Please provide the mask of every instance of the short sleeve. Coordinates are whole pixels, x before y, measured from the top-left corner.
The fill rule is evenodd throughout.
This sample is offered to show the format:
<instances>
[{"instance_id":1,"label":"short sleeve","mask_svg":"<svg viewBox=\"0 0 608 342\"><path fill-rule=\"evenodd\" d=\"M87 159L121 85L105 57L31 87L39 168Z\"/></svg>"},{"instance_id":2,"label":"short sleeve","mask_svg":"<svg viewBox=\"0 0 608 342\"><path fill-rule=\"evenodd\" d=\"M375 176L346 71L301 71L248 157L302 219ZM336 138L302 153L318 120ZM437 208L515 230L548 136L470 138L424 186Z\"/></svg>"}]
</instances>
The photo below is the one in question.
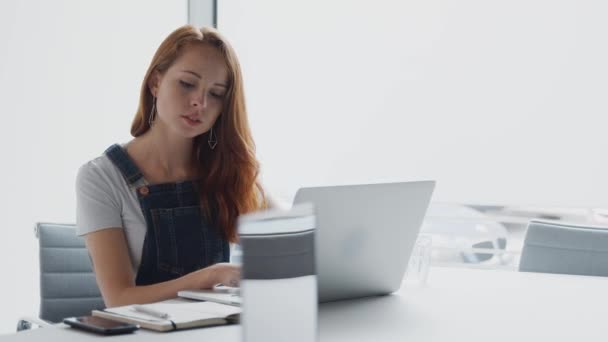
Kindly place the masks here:
<instances>
[{"instance_id":1,"label":"short sleeve","mask_svg":"<svg viewBox=\"0 0 608 342\"><path fill-rule=\"evenodd\" d=\"M107 228L118 227L122 227L121 208L119 201L111 184L98 167L94 163L90 162L81 167L77 173L76 184L76 216L77 234L82 235Z\"/></svg>"}]
</instances>

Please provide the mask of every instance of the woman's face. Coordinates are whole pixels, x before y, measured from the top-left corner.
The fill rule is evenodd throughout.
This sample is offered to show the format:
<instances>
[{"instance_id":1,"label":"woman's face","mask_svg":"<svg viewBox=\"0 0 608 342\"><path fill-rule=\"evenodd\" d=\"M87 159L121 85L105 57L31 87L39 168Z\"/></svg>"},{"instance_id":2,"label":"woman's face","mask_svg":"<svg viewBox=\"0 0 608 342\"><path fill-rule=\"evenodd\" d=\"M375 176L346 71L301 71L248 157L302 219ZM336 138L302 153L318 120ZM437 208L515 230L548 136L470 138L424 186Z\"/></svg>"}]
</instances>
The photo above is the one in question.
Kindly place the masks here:
<instances>
[{"instance_id":1,"label":"woman's face","mask_svg":"<svg viewBox=\"0 0 608 342\"><path fill-rule=\"evenodd\" d=\"M224 101L228 88L228 71L220 52L210 45L197 44L185 46L181 54L169 68L162 74L156 72L150 79L149 86L152 93L157 99L156 105L157 115L155 125L161 124L173 132L186 138L192 138L206 132L211 128L222 111Z\"/></svg>"}]
</instances>

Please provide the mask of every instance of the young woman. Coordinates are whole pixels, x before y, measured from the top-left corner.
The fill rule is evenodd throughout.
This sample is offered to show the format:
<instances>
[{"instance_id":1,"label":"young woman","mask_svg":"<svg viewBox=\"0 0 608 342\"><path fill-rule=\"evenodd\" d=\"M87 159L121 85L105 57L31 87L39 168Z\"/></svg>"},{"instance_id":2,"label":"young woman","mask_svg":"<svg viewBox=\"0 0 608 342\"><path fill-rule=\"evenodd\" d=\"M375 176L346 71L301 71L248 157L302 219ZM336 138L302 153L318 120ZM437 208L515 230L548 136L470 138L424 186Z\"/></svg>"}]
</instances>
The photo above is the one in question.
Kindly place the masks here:
<instances>
[{"instance_id":1,"label":"young woman","mask_svg":"<svg viewBox=\"0 0 608 342\"><path fill-rule=\"evenodd\" d=\"M143 80L138 108L130 130L134 139L123 145L114 144L104 154L80 167L77 179L77 224L79 235L84 235L101 292L107 307L158 301L175 297L180 289L210 288L219 283L237 287L240 277L240 268L229 263L229 242L236 242L236 220L239 215L266 207L266 197L258 181L259 168L247 118L241 72L235 51L215 29L184 26L171 33L160 45Z\"/></svg>"}]
</instances>

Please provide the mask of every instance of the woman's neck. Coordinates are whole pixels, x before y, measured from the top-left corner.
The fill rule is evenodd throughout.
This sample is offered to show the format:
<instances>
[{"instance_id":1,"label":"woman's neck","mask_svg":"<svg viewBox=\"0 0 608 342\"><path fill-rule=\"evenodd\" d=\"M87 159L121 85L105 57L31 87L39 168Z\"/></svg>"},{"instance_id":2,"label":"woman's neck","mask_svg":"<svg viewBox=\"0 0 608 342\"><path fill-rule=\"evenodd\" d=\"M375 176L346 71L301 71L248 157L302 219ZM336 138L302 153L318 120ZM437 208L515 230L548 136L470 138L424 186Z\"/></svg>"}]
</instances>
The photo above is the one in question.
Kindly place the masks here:
<instances>
[{"instance_id":1,"label":"woman's neck","mask_svg":"<svg viewBox=\"0 0 608 342\"><path fill-rule=\"evenodd\" d=\"M143 173L145 178L152 183L157 183L187 180L196 178L192 157L193 144L192 139L177 137L161 129L161 127L155 127L141 136L134 139L127 145L127 151Z\"/></svg>"}]
</instances>

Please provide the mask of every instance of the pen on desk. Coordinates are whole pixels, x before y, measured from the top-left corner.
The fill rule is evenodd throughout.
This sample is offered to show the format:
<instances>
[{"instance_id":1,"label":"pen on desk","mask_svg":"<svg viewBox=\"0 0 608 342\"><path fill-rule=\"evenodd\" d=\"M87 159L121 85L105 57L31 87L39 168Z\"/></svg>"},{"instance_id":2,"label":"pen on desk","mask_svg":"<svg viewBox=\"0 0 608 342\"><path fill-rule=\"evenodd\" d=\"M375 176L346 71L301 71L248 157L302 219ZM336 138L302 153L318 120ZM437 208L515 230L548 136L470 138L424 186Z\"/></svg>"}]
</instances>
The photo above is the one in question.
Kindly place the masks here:
<instances>
[{"instance_id":1,"label":"pen on desk","mask_svg":"<svg viewBox=\"0 0 608 342\"><path fill-rule=\"evenodd\" d=\"M133 305L132 307L135 311L143 313L159 318L163 319L167 319L169 316L168 314L148 307L140 305Z\"/></svg>"}]
</instances>

